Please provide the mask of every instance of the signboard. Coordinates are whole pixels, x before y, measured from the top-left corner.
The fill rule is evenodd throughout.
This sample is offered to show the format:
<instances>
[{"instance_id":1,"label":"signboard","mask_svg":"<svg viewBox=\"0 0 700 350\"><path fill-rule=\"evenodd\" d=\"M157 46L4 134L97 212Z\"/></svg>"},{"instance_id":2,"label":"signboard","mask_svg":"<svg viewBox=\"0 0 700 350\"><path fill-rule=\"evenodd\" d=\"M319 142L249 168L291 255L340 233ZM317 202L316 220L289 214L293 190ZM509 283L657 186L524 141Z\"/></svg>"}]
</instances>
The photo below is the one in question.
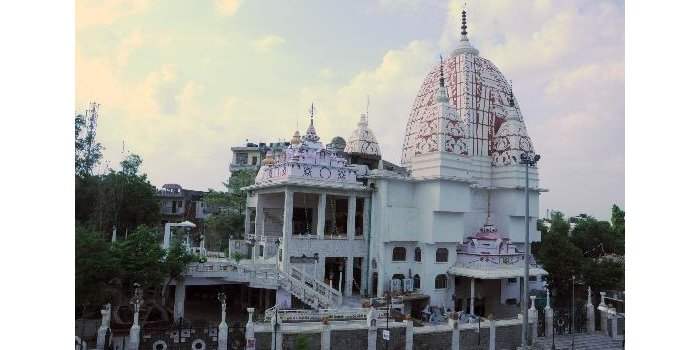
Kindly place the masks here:
<instances>
[{"instance_id":1,"label":"signboard","mask_svg":"<svg viewBox=\"0 0 700 350\"><path fill-rule=\"evenodd\" d=\"M383 339L388 341L389 339L390 341L390 331L388 330L383 330L382 335Z\"/></svg>"}]
</instances>

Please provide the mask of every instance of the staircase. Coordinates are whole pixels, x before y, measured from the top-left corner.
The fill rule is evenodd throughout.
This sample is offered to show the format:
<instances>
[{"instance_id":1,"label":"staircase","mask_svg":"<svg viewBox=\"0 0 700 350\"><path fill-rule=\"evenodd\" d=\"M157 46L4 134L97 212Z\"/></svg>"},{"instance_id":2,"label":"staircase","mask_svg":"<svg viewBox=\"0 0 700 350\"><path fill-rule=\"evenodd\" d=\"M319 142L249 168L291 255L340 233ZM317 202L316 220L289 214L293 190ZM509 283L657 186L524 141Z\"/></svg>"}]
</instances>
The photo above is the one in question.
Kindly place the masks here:
<instances>
[{"instance_id":1,"label":"staircase","mask_svg":"<svg viewBox=\"0 0 700 350\"><path fill-rule=\"evenodd\" d=\"M614 340L610 337L602 333L596 333L592 334L577 334L574 339L574 350L619 350L623 349L623 340ZM572 340L571 335L559 335L554 337L554 344L557 350L571 350L571 346ZM552 349L552 338L537 338L533 345L534 349L544 350L548 350Z\"/></svg>"},{"instance_id":2,"label":"staircase","mask_svg":"<svg viewBox=\"0 0 700 350\"><path fill-rule=\"evenodd\" d=\"M297 268L289 266L289 272L279 271L279 286L290 293L295 296L303 302L315 309L336 308L342 304L342 294L325 283L316 279Z\"/></svg>"}]
</instances>

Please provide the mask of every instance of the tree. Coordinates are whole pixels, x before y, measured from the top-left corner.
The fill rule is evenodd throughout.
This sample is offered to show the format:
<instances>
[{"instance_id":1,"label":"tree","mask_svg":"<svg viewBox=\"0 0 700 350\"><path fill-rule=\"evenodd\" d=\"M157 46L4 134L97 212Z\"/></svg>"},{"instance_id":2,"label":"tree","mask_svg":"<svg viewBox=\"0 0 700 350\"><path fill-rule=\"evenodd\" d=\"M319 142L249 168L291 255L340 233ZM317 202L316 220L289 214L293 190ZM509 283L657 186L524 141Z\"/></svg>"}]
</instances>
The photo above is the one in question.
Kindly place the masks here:
<instances>
[{"instance_id":1,"label":"tree","mask_svg":"<svg viewBox=\"0 0 700 350\"><path fill-rule=\"evenodd\" d=\"M97 165L102 157L102 151L104 148L100 143L96 141L96 134L98 114L97 111L99 105L93 102L85 114L77 114L74 119L75 127L75 174L83 177L91 175L94 166Z\"/></svg>"},{"instance_id":2,"label":"tree","mask_svg":"<svg viewBox=\"0 0 700 350\"><path fill-rule=\"evenodd\" d=\"M83 226L76 225L75 250L75 297L76 305L102 304L110 299L107 289L108 282L117 275L117 260L110 250L110 245L104 238L102 234Z\"/></svg>"},{"instance_id":3,"label":"tree","mask_svg":"<svg viewBox=\"0 0 700 350\"><path fill-rule=\"evenodd\" d=\"M567 293L571 291L570 280L572 275L580 275L584 261L584 257L580 249L573 244L566 235L551 232L543 235L541 244L538 253L536 257L539 263L543 265L544 269L549 273L546 277L549 287L559 293Z\"/></svg>"},{"instance_id":4,"label":"tree","mask_svg":"<svg viewBox=\"0 0 700 350\"><path fill-rule=\"evenodd\" d=\"M211 215L206 219L206 233L209 248L223 250L227 245L229 235L239 239L243 238L245 215L246 198L247 194L242 188L253 184L256 173L251 170L240 170L231 174L228 180L225 184L227 191L222 192L211 189L204 196L204 200L208 208L221 208L218 212Z\"/></svg>"}]
</instances>

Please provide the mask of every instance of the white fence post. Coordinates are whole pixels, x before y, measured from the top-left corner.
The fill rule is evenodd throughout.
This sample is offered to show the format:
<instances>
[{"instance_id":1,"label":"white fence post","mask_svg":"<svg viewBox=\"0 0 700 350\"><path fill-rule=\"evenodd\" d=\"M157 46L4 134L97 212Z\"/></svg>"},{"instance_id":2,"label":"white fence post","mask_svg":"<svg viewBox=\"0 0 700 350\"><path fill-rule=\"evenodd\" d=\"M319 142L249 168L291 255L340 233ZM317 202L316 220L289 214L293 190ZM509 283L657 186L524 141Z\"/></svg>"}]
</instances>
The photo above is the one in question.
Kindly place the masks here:
<instances>
[{"instance_id":1,"label":"white fence post","mask_svg":"<svg viewBox=\"0 0 700 350\"><path fill-rule=\"evenodd\" d=\"M413 350L413 321L410 319L406 319L405 321L404 319L405 327L405 350Z\"/></svg>"},{"instance_id":2,"label":"white fence post","mask_svg":"<svg viewBox=\"0 0 700 350\"><path fill-rule=\"evenodd\" d=\"M111 304L107 303L101 311L102 319L101 324L97 332L96 350L104 350L107 345L106 342L106 333L110 326L111 314Z\"/></svg>"},{"instance_id":3,"label":"white fence post","mask_svg":"<svg viewBox=\"0 0 700 350\"><path fill-rule=\"evenodd\" d=\"M254 326L252 318L253 318L254 308L246 308L249 315L248 321L246 325L245 338L246 336L246 345L245 350L256 350L256 342L255 335Z\"/></svg>"}]
</instances>

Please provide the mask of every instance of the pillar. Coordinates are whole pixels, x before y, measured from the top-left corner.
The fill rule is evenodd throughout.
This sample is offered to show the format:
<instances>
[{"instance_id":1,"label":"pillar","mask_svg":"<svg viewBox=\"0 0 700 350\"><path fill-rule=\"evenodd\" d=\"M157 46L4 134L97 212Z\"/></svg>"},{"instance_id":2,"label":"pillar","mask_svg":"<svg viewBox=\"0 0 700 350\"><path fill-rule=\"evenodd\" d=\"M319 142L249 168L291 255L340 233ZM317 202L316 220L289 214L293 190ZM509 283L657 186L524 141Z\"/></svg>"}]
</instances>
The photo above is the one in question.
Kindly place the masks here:
<instances>
[{"instance_id":1,"label":"pillar","mask_svg":"<svg viewBox=\"0 0 700 350\"><path fill-rule=\"evenodd\" d=\"M174 318L176 322L180 318L184 319L185 309L184 305L186 296L186 286L184 277L176 279L175 297L174 314Z\"/></svg>"},{"instance_id":2,"label":"pillar","mask_svg":"<svg viewBox=\"0 0 700 350\"><path fill-rule=\"evenodd\" d=\"M356 195L352 194L348 199L348 206L347 229L347 239L350 240L354 239L355 233L355 226L356 204Z\"/></svg>"},{"instance_id":3,"label":"pillar","mask_svg":"<svg viewBox=\"0 0 700 350\"><path fill-rule=\"evenodd\" d=\"M218 344L217 350L227 350L227 346L228 328L226 321L226 305L225 300L221 305L221 321L218 327L217 346Z\"/></svg>"},{"instance_id":4,"label":"pillar","mask_svg":"<svg viewBox=\"0 0 700 350\"><path fill-rule=\"evenodd\" d=\"M407 319L403 321L405 325L405 350L412 350L413 348L413 332L414 334L413 326L413 322L411 319Z\"/></svg>"},{"instance_id":5,"label":"pillar","mask_svg":"<svg viewBox=\"0 0 700 350\"><path fill-rule=\"evenodd\" d=\"M257 197L256 204L255 227L255 235L262 235L263 233L263 229L262 225L264 221L262 196L259 192L256 197Z\"/></svg>"},{"instance_id":6,"label":"pillar","mask_svg":"<svg viewBox=\"0 0 700 350\"><path fill-rule=\"evenodd\" d=\"M377 328L375 323L374 325L370 325L368 328L367 343L367 349L370 350L376 350L377 336Z\"/></svg>"},{"instance_id":7,"label":"pillar","mask_svg":"<svg viewBox=\"0 0 700 350\"><path fill-rule=\"evenodd\" d=\"M618 319L617 315L616 310L615 308L610 308L608 314L608 320L611 324L611 332L610 336L614 339L616 340L619 338L618 333Z\"/></svg>"},{"instance_id":8,"label":"pillar","mask_svg":"<svg viewBox=\"0 0 700 350\"><path fill-rule=\"evenodd\" d=\"M249 233L250 235L250 207L249 209L246 205L245 211L244 230L244 231L246 238Z\"/></svg>"},{"instance_id":9,"label":"pillar","mask_svg":"<svg viewBox=\"0 0 700 350\"><path fill-rule=\"evenodd\" d=\"M367 274L367 266L368 262L366 257L362 257L361 260L361 277L360 286L361 294L365 292L364 291L368 290L367 287L368 280L369 276Z\"/></svg>"},{"instance_id":10,"label":"pillar","mask_svg":"<svg viewBox=\"0 0 700 350\"><path fill-rule=\"evenodd\" d=\"M294 192L286 188L285 193L283 216L283 243L282 247L283 251L282 258L282 270L286 272L289 264L289 242L291 238L292 232L292 222L293 204L293 200Z\"/></svg>"},{"instance_id":11,"label":"pillar","mask_svg":"<svg viewBox=\"0 0 700 350\"><path fill-rule=\"evenodd\" d=\"M535 302L536 296L530 296L531 302L531 306L529 310L528 311L528 318L529 316L528 322L532 322L533 323L529 326L531 327L530 333L530 337L533 341L537 336L538 326L538 314L537 310L535 306Z\"/></svg>"},{"instance_id":12,"label":"pillar","mask_svg":"<svg viewBox=\"0 0 700 350\"><path fill-rule=\"evenodd\" d=\"M370 215L369 206L370 198L366 197L362 199L363 201L363 213L362 218L363 234L364 238L369 236L369 227Z\"/></svg>"},{"instance_id":13,"label":"pillar","mask_svg":"<svg viewBox=\"0 0 700 350\"><path fill-rule=\"evenodd\" d=\"M111 314L111 304L107 303L101 311L102 321L101 319L101 324L97 332L96 350L103 350L110 345L106 343L106 333L110 326Z\"/></svg>"},{"instance_id":14,"label":"pillar","mask_svg":"<svg viewBox=\"0 0 700 350\"><path fill-rule=\"evenodd\" d=\"M345 281L346 279L345 286L344 295L347 296L351 296L352 294L353 277L353 258L352 256L348 256L347 258L346 256L345 271Z\"/></svg>"},{"instance_id":15,"label":"pillar","mask_svg":"<svg viewBox=\"0 0 700 350\"><path fill-rule=\"evenodd\" d=\"M460 335L459 324L458 320L453 317L453 315L450 315L448 320L448 324L452 330L451 343L451 350L459 350L459 341Z\"/></svg>"},{"instance_id":16,"label":"pillar","mask_svg":"<svg viewBox=\"0 0 700 350\"><path fill-rule=\"evenodd\" d=\"M607 307L605 304L605 298L606 292L600 292L601 296L601 301L599 305L599 309L601 322L601 330L604 334L609 335L608 333L607 322Z\"/></svg>"},{"instance_id":17,"label":"pillar","mask_svg":"<svg viewBox=\"0 0 700 350\"><path fill-rule=\"evenodd\" d=\"M323 324L322 326L321 339L321 350L330 350L331 348L331 328L330 324Z\"/></svg>"},{"instance_id":18,"label":"pillar","mask_svg":"<svg viewBox=\"0 0 700 350\"><path fill-rule=\"evenodd\" d=\"M489 314L489 325L490 329L489 334L489 350L495 350L496 348L496 331L495 320L493 320L493 316Z\"/></svg>"},{"instance_id":19,"label":"pillar","mask_svg":"<svg viewBox=\"0 0 700 350\"><path fill-rule=\"evenodd\" d=\"M591 334L595 332L595 320L594 307L592 303L592 300L591 289L589 285L588 290L588 298L586 306L587 316L587 331L590 335Z\"/></svg>"},{"instance_id":20,"label":"pillar","mask_svg":"<svg viewBox=\"0 0 700 350\"><path fill-rule=\"evenodd\" d=\"M139 313L139 304L135 308L133 324L130 330L129 337L128 346L128 350L139 350L140 334L140 327L138 323Z\"/></svg>"},{"instance_id":21,"label":"pillar","mask_svg":"<svg viewBox=\"0 0 700 350\"><path fill-rule=\"evenodd\" d=\"M471 277L473 278L470 278L470 301L469 310L470 314L474 315L474 308L475 288L475 278Z\"/></svg>"},{"instance_id":22,"label":"pillar","mask_svg":"<svg viewBox=\"0 0 700 350\"><path fill-rule=\"evenodd\" d=\"M325 229L325 225L326 203L326 193L320 193L319 197L317 209L317 233L318 239L324 239Z\"/></svg>"},{"instance_id":23,"label":"pillar","mask_svg":"<svg viewBox=\"0 0 700 350\"><path fill-rule=\"evenodd\" d=\"M245 350L256 350L256 344L254 328L253 319L254 308L247 308L248 316L248 321L246 325L245 335L246 339L246 345Z\"/></svg>"},{"instance_id":24,"label":"pillar","mask_svg":"<svg viewBox=\"0 0 700 350\"><path fill-rule=\"evenodd\" d=\"M545 309L545 337L548 339L552 337L553 335L553 310L550 306L550 293L548 288L547 291L547 303Z\"/></svg>"}]
</instances>

